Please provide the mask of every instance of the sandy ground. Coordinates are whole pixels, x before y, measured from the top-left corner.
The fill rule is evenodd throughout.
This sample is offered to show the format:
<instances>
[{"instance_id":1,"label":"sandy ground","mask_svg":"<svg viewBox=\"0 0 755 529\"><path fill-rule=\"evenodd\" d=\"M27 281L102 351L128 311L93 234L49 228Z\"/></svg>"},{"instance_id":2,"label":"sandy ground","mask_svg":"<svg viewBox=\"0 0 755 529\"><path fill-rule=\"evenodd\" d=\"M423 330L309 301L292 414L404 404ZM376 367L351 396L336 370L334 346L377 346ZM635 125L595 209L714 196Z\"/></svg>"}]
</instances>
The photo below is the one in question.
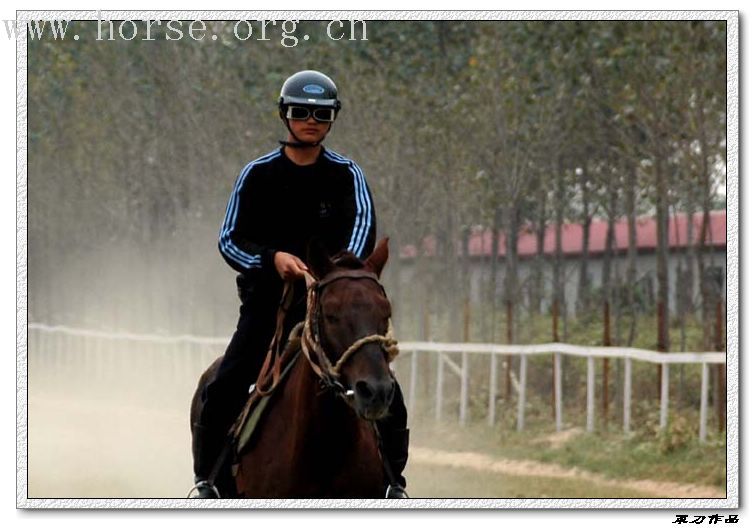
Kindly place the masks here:
<instances>
[{"instance_id":1,"label":"sandy ground","mask_svg":"<svg viewBox=\"0 0 755 529\"><path fill-rule=\"evenodd\" d=\"M179 395L171 402L156 400L149 406L150 395L142 393L135 395L131 406L100 399L62 398L54 393L38 393L29 399L28 458L28 496L36 498L157 498L184 498L192 483L188 416L175 403L187 401L190 395ZM482 453L441 451L413 445L410 452L410 464L407 473L420 466L480 472L489 475L563 479L568 489L569 480L588 482L600 487L630 489L649 496L680 498L722 498L722 491L714 488L648 480L614 480L586 471L532 461L512 460L492 457ZM414 490L433 491L432 484L413 483Z\"/></svg>"}]
</instances>

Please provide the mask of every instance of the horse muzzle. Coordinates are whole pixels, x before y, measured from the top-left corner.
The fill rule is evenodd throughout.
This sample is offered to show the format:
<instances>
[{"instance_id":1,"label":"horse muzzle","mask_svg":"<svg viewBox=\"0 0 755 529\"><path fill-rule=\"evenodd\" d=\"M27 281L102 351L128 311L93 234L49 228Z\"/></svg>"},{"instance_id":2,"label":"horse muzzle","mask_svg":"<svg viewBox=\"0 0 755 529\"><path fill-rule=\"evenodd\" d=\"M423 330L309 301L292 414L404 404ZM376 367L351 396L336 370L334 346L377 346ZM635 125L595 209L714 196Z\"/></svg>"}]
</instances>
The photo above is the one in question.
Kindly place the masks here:
<instances>
[{"instance_id":1,"label":"horse muzzle","mask_svg":"<svg viewBox=\"0 0 755 529\"><path fill-rule=\"evenodd\" d=\"M370 379L358 380L354 385L353 405L356 411L363 419L372 421L384 418L387 414L395 392L395 382L391 377L384 380Z\"/></svg>"}]
</instances>

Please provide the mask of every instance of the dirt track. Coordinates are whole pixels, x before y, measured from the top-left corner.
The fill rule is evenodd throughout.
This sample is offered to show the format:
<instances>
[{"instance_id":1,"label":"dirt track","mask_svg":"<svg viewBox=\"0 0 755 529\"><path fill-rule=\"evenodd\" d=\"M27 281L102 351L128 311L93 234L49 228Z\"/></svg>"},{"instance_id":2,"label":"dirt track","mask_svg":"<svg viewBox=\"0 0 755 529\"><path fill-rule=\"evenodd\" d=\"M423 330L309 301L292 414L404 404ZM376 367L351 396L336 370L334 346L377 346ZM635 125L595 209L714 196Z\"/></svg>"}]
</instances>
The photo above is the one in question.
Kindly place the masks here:
<instances>
[{"instance_id":1,"label":"dirt track","mask_svg":"<svg viewBox=\"0 0 755 529\"><path fill-rule=\"evenodd\" d=\"M29 400L29 492L32 497L183 497L191 484L190 438L186 413L171 406L150 408L142 405L116 406L97 400L84 401L61 398L47 394ZM453 472L471 471L483 476L508 476L541 480L564 481L554 490L551 485L550 494L567 493L571 483L586 482L594 486L593 490L631 490L647 497L696 498L719 498L725 496L724 490L711 487L647 480L615 480L587 471L534 461L505 459L475 452L452 452L412 445L408 470L432 467ZM432 495L432 483L425 483L423 487ZM530 495L542 492L536 484Z\"/></svg>"},{"instance_id":2,"label":"dirt track","mask_svg":"<svg viewBox=\"0 0 755 529\"><path fill-rule=\"evenodd\" d=\"M725 498L725 492L716 488L686 484L648 480L615 480L582 470L528 460L515 460L491 457L485 454L472 452L454 452L431 449L416 446L411 448L411 460L413 464L440 465L455 468L463 468L483 472L490 472L515 476L553 478L575 478L590 481L599 486L630 488L653 497L686 498Z\"/></svg>"}]
</instances>

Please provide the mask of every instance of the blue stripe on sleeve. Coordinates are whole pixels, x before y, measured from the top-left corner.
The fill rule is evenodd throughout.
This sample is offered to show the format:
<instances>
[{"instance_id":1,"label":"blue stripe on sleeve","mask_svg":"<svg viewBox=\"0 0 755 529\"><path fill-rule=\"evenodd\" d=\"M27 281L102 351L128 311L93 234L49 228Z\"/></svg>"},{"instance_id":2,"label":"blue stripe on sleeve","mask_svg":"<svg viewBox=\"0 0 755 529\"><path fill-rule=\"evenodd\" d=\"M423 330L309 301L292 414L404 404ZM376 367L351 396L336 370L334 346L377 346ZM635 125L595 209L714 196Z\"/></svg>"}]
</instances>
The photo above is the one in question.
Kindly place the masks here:
<instances>
[{"instance_id":1,"label":"blue stripe on sleeve","mask_svg":"<svg viewBox=\"0 0 755 529\"><path fill-rule=\"evenodd\" d=\"M355 223L350 241L348 246L348 250L352 251L355 255L360 256L364 249L367 238L370 230L372 205L367 188L365 179L360 167L355 162L335 153L327 150L325 156L329 159L339 164L347 165L354 178L354 189L356 205L356 212Z\"/></svg>"},{"instance_id":2,"label":"blue stripe on sleeve","mask_svg":"<svg viewBox=\"0 0 755 529\"><path fill-rule=\"evenodd\" d=\"M238 247L232 240L230 235L236 227L240 198L240 192L243 187L247 177L255 166L268 162L280 156L280 149L276 150L247 164L241 172L236 182L235 186L228 204L224 220L220 235L220 249L226 257L244 267L249 268L261 268L261 255L252 255L245 252Z\"/></svg>"}]
</instances>

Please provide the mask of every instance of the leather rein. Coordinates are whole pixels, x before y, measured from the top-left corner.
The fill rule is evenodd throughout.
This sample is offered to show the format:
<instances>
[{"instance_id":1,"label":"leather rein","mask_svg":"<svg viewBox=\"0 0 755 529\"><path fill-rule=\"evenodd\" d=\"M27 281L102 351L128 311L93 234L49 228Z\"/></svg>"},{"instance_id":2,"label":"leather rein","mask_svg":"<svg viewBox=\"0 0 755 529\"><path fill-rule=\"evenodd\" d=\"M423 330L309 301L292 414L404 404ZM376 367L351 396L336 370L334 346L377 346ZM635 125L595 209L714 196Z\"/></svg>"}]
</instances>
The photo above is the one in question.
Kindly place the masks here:
<instances>
[{"instance_id":1,"label":"leather rein","mask_svg":"<svg viewBox=\"0 0 755 529\"><path fill-rule=\"evenodd\" d=\"M389 319L387 332L383 335L375 334L360 338L347 348L333 365L322 346L319 326L320 316L320 297L325 287L339 280L372 280L379 286L385 297L385 292L376 274L362 270L340 270L317 282L310 274L305 274L307 289L307 303L305 320L297 325L291 333L290 338L294 337L301 328L301 348L311 368L325 388L332 390L341 397L348 399L353 398L353 390L348 389L340 382L342 366L361 348L368 343L379 343L385 353L387 362L392 362L399 353L398 344L393 335L392 325ZM282 354L281 350L282 346L281 335L286 312L291 304L293 296L293 282L286 282L279 310L276 332L256 384L257 391L262 395L270 395L280 380ZM269 380L269 371L273 371L269 388L262 389L262 383Z\"/></svg>"}]
</instances>

